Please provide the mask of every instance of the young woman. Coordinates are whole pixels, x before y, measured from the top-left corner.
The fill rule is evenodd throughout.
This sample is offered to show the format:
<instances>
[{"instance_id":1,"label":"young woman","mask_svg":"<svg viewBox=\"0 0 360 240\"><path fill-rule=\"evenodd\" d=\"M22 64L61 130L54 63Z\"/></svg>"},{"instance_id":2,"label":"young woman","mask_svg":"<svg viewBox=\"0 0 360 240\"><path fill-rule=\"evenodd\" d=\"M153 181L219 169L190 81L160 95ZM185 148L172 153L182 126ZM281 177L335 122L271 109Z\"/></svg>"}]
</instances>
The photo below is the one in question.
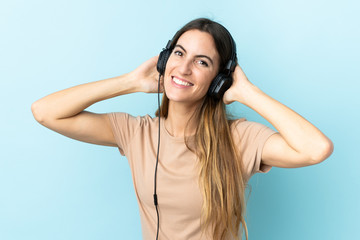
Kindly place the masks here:
<instances>
[{"instance_id":1,"label":"young woman","mask_svg":"<svg viewBox=\"0 0 360 240\"><path fill-rule=\"evenodd\" d=\"M168 47L168 55L152 58L130 73L121 76L77 86L51 94L33 103L32 111L36 120L46 127L66 136L89 143L118 147L122 155L126 156L130 165L141 215L141 220L144 239L240 239L243 228L247 239L248 234L244 218L246 205L244 198L246 185L250 177L257 172L268 172L272 166L286 168L302 167L319 163L329 157L333 150L333 144L325 135L309 122L292 110L267 95L249 81L236 61L236 53L235 44L230 34L222 25L204 18L191 21L176 33ZM157 64L163 65L160 91L164 93L161 107L155 118L149 116L135 117L125 113L94 114L83 110L96 102L121 95L139 92L154 93L158 91L158 79ZM244 104L257 112L276 128L277 132L261 124L240 119L234 120L227 119L225 105L235 101ZM220 75L233 82L231 87L219 95L209 94L209 87ZM158 205L154 207L154 169L157 165L156 187ZM158 133L161 137L158 153ZM160 227L158 233L157 223Z\"/></svg>"}]
</instances>

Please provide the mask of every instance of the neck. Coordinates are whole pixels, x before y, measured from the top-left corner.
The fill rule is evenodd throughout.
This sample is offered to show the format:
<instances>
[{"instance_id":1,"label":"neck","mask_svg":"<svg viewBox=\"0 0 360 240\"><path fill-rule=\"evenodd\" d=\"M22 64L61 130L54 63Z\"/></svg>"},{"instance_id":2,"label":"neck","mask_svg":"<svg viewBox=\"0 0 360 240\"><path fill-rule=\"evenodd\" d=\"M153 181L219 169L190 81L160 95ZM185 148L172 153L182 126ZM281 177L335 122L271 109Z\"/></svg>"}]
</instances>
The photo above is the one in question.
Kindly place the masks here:
<instances>
[{"instance_id":1,"label":"neck","mask_svg":"<svg viewBox=\"0 0 360 240\"><path fill-rule=\"evenodd\" d=\"M195 134L197 125L197 121L195 117L191 118L197 108L197 104L188 105L181 103L173 102L169 100L169 106L168 115L165 121L165 126L167 130L172 136L176 137L191 136Z\"/></svg>"}]
</instances>

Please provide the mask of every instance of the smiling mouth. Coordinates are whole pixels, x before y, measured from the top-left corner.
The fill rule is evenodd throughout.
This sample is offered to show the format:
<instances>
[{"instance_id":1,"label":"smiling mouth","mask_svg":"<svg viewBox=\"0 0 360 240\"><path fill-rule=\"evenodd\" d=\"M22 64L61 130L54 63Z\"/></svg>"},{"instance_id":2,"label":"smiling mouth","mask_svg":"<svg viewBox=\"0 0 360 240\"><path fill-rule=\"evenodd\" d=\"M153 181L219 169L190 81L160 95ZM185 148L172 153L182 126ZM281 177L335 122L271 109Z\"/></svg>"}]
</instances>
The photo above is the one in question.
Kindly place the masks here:
<instances>
[{"instance_id":1,"label":"smiling mouth","mask_svg":"<svg viewBox=\"0 0 360 240\"><path fill-rule=\"evenodd\" d=\"M191 83L180 79L174 76L172 76L172 80L178 85L185 86L192 86L195 85Z\"/></svg>"}]
</instances>

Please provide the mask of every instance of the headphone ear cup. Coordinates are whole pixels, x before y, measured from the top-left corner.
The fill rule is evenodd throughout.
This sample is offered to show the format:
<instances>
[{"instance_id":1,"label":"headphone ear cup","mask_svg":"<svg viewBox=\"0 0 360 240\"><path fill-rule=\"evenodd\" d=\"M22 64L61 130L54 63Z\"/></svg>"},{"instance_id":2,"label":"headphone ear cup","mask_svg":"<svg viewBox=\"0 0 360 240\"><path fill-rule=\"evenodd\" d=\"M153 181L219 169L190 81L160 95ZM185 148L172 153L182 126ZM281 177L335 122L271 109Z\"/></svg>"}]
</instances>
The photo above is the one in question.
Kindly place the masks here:
<instances>
[{"instance_id":1,"label":"headphone ear cup","mask_svg":"<svg viewBox=\"0 0 360 240\"><path fill-rule=\"evenodd\" d=\"M157 66L157 71L161 74L159 75L163 75L165 71L166 65L169 57L171 53L172 52L168 49L164 49L160 54L158 59Z\"/></svg>"},{"instance_id":2,"label":"headphone ear cup","mask_svg":"<svg viewBox=\"0 0 360 240\"><path fill-rule=\"evenodd\" d=\"M223 96L226 90L228 90L232 84L232 77L222 73L219 73L212 82L210 86L208 91L208 95L217 99L221 99Z\"/></svg>"}]
</instances>

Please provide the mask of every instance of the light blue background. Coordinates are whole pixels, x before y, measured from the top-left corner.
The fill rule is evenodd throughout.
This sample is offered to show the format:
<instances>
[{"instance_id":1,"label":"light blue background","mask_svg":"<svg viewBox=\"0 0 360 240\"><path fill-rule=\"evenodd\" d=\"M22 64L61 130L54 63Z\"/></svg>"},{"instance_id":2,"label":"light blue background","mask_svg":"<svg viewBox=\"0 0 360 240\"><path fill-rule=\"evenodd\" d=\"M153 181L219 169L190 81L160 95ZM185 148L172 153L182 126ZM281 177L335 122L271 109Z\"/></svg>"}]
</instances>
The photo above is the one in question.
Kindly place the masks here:
<instances>
[{"instance_id":1,"label":"light blue background","mask_svg":"<svg viewBox=\"0 0 360 240\"><path fill-rule=\"evenodd\" d=\"M237 43L240 64L250 80L269 95L295 110L314 124L333 140L336 149L329 159L318 165L295 169L274 168L267 174L256 174L251 180L252 190L249 202L247 219L250 239L354 239L358 236L360 208L359 145L359 42L359 1L341 0L204 1L187 0L177 1L82 1L8 0L0 2L0 99L1 113L0 132L0 240L18 240L141 239L141 229L137 204L126 159L120 155L116 148L91 145L68 139L43 127L33 119L30 108L32 102L50 93L79 84L120 75L133 69L150 57L158 54L177 29L193 18L208 17L224 24L233 35ZM97 112L125 111L135 115L153 114L157 106L156 95L140 93L108 100L91 106L89 110ZM236 114L269 125L257 114L238 103L230 106Z\"/></svg>"}]
</instances>

